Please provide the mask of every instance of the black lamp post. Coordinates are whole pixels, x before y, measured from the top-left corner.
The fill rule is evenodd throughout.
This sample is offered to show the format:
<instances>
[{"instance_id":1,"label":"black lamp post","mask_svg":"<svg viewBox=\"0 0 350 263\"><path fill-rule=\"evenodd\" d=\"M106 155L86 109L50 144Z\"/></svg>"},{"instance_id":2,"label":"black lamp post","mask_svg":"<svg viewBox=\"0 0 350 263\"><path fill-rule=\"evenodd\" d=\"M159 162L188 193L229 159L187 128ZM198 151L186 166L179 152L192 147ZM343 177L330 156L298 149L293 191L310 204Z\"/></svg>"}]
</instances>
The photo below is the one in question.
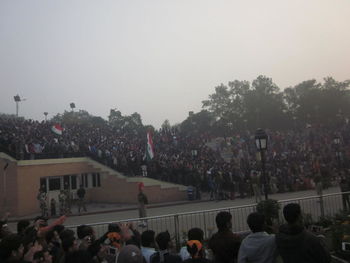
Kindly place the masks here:
<instances>
[{"instance_id":1,"label":"black lamp post","mask_svg":"<svg viewBox=\"0 0 350 263\"><path fill-rule=\"evenodd\" d=\"M46 123L47 119L48 112L44 112L45 120Z\"/></svg>"},{"instance_id":2,"label":"black lamp post","mask_svg":"<svg viewBox=\"0 0 350 263\"><path fill-rule=\"evenodd\" d=\"M75 107L76 109L75 103L71 102L73 103L70 103L70 107L73 113L74 109Z\"/></svg>"},{"instance_id":3,"label":"black lamp post","mask_svg":"<svg viewBox=\"0 0 350 263\"><path fill-rule=\"evenodd\" d=\"M265 200L269 199L268 198L268 181L266 176L265 167L265 152L267 149L268 136L267 135L265 131L259 128L256 132L255 135L255 141L257 149L260 153L261 158L263 182L264 186L264 190Z\"/></svg>"},{"instance_id":4,"label":"black lamp post","mask_svg":"<svg viewBox=\"0 0 350 263\"><path fill-rule=\"evenodd\" d=\"M338 175L341 176L341 156L340 145L341 141L339 137L337 136L336 136L333 141L336 147L336 151L335 152L338 163Z\"/></svg>"}]
</instances>

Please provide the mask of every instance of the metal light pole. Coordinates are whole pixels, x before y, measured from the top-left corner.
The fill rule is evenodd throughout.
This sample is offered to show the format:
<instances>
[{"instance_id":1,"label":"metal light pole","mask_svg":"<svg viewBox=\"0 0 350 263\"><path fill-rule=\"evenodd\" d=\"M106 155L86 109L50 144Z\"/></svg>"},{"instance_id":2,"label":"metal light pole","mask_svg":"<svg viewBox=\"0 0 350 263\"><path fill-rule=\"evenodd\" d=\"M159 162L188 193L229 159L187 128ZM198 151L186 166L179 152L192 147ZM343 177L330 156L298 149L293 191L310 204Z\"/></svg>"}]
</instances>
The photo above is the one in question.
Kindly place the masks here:
<instances>
[{"instance_id":1,"label":"metal light pole","mask_svg":"<svg viewBox=\"0 0 350 263\"><path fill-rule=\"evenodd\" d=\"M44 112L45 117L45 121L46 123L47 119L48 112Z\"/></svg>"},{"instance_id":2,"label":"metal light pole","mask_svg":"<svg viewBox=\"0 0 350 263\"><path fill-rule=\"evenodd\" d=\"M338 164L338 175L340 178L341 174L341 157L340 144L341 140L340 139L338 136L336 136L333 141L334 141L335 147L336 145L336 149L335 153L337 158Z\"/></svg>"},{"instance_id":3,"label":"metal light pole","mask_svg":"<svg viewBox=\"0 0 350 263\"><path fill-rule=\"evenodd\" d=\"M7 210L7 193L6 189L7 191L6 185L7 181L5 180L7 179L6 176L6 171L9 165L9 164L7 161L3 169L3 195L4 193L3 202L3 208L5 213Z\"/></svg>"},{"instance_id":4,"label":"metal light pole","mask_svg":"<svg viewBox=\"0 0 350 263\"><path fill-rule=\"evenodd\" d=\"M255 141L257 149L260 153L261 159L262 171L264 190L265 200L268 200L268 179L266 175L265 166L266 159L265 158L265 153L267 149L268 136L267 135L265 131L259 128L260 129L257 129L255 136Z\"/></svg>"},{"instance_id":5,"label":"metal light pole","mask_svg":"<svg viewBox=\"0 0 350 263\"><path fill-rule=\"evenodd\" d=\"M18 95L14 96L14 100L16 104L16 117L18 117L19 111L19 102L21 102L27 100L22 98L21 100L21 97L17 94Z\"/></svg>"},{"instance_id":6,"label":"metal light pole","mask_svg":"<svg viewBox=\"0 0 350 263\"><path fill-rule=\"evenodd\" d=\"M71 102L73 103L70 103L70 107L73 113L74 109L75 107L76 109L75 103Z\"/></svg>"}]
</instances>

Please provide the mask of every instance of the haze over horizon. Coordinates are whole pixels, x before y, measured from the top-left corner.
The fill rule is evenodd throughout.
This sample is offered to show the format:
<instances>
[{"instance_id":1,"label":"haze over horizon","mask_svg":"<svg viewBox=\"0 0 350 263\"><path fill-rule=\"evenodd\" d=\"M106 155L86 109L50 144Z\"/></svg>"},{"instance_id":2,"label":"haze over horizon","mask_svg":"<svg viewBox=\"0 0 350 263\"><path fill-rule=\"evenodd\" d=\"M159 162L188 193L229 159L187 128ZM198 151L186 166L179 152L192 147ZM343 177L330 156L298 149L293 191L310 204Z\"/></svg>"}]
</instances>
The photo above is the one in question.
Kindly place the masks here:
<instances>
[{"instance_id":1,"label":"haze over horizon","mask_svg":"<svg viewBox=\"0 0 350 263\"><path fill-rule=\"evenodd\" d=\"M32 1L2 0L0 6L0 113L15 114L13 96L17 94L26 99L20 106L20 117L44 120L43 112L49 112L49 117L69 109L69 103L74 102L77 108L86 110L91 114L107 118L110 108L116 108L126 115L136 112L140 113L144 124L151 124L158 128L166 118L173 124L183 121L191 110L196 112L201 109L202 103L214 90L215 86L237 79L252 81L259 75L267 75L282 89L309 79L321 80L329 75L339 81L350 79L350 0L296 0L292 1L270 0L253 0L249 1L227 0L214 1L202 0L97 1L84 0L68 1Z\"/></svg>"}]
</instances>

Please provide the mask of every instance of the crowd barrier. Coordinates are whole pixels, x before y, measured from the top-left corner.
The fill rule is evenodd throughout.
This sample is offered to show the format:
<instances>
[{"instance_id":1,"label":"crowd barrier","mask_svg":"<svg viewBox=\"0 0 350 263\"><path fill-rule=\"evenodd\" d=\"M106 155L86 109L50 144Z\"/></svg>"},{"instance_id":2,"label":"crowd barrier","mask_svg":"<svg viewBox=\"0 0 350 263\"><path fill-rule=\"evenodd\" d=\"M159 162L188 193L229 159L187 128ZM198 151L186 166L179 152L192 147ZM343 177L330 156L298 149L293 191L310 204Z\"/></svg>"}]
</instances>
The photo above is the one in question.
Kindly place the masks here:
<instances>
[{"instance_id":1,"label":"crowd barrier","mask_svg":"<svg viewBox=\"0 0 350 263\"><path fill-rule=\"evenodd\" d=\"M157 233L168 230L178 246L185 240L188 230L194 227L198 227L204 230L205 238L208 238L217 231L215 220L216 214L222 211L227 211L232 214L233 232L245 232L249 231L246 221L248 215L256 210L257 203L254 204L239 206L216 209L164 215L144 218L135 218L123 220L118 220L110 222L102 222L91 224L87 224L94 228L97 236L103 235L107 230L110 223L124 223L126 222L133 223L137 229L141 232L145 230L150 229ZM279 216L280 223L283 223L283 218L282 211L284 206L289 203L297 203L301 206L303 213L310 215L314 221L318 221L319 218L327 216L333 216L343 210L342 194L350 194L350 192L344 193L336 193L292 199L283 200L277 201L280 205ZM75 231L78 225L72 225L67 227ZM143 222L147 223L146 227L141 226Z\"/></svg>"}]
</instances>

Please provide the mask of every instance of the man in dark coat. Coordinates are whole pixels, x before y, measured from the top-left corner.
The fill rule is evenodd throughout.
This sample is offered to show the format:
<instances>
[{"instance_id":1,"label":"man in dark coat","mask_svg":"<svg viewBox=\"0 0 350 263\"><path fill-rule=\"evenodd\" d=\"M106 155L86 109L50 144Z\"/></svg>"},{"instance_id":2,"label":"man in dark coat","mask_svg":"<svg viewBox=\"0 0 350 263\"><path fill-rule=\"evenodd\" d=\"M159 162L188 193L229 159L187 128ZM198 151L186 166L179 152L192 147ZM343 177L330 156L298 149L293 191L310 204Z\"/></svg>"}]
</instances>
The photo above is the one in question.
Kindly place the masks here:
<instances>
[{"instance_id":1,"label":"man in dark coat","mask_svg":"<svg viewBox=\"0 0 350 263\"><path fill-rule=\"evenodd\" d=\"M279 232L276 236L276 244L279 255L282 257L284 263L328 263L332 261L329 252L323 243L322 239L305 230L302 221L302 213L299 204L292 203L284 206L283 213L287 224L280 226Z\"/></svg>"},{"instance_id":2,"label":"man in dark coat","mask_svg":"<svg viewBox=\"0 0 350 263\"><path fill-rule=\"evenodd\" d=\"M212 236L212 237L209 241L209 249L213 250L214 260L215 263L231 263L235 262L237 258L240 245L241 242L240 237L232 232L232 215L228 212L224 211L219 213L216 217L216 221L218 232Z\"/></svg>"}]
</instances>

